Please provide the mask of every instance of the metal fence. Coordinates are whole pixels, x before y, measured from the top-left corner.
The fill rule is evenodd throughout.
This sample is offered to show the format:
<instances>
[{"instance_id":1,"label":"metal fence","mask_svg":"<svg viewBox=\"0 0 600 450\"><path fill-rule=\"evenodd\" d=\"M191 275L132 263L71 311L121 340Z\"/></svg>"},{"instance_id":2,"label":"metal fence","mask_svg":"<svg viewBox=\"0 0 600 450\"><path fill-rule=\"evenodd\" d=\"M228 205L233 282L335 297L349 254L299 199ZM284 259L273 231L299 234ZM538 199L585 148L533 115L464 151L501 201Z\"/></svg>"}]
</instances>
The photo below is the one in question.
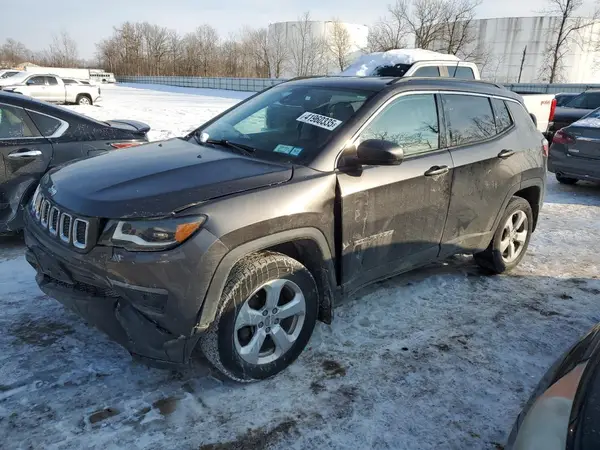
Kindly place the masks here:
<instances>
[{"instance_id":1,"label":"metal fence","mask_svg":"<svg viewBox=\"0 0 600 450\"><path fill-rule=\"evenodd\" d=\"M268 78L233 78L199 77L159 76L119 76L116 81L120 82L133 83L154 84L184 87L217 89L252 92L257 92L287 80L284 79ZM504 84L508 89L523 94L536 94L578 93L591 89L600 89L600 85L588 84L540 84L522 83L520 84Z\"/></svg>"},{"instance_id":2,"label":"metal fence","mask_svg":"<svg viewBox=\"0 0 600 450\"><path fill-rule=\"evenodd\" d=\"M256 78L222 78L200 77L159 76L117 76L117 82L152 84L166 85L182 87L217 89L253 92L258 92L267 88L285 81L284 79Z\"/></svg>"}]
</instances>

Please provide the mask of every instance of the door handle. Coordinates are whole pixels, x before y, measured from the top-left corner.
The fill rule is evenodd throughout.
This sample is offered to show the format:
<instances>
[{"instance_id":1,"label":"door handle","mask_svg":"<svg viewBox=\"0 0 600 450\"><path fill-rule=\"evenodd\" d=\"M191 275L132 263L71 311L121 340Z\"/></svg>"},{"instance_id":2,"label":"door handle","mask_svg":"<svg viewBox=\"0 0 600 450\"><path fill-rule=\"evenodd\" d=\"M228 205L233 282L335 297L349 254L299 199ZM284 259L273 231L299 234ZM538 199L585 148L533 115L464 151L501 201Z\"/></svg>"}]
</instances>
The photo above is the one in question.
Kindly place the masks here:
<instances>
[{"instance_id":1,"label":"door handle","mask_svg":"<svg viewBox=\"0 0 600 450\"><path fill-rule=\"evenodd\" d=\"M39 150L27 150L23 151L19 151L9 154L8 157L10 159L24 159L37 157L42 155L42 152Z\"/></svg>"},{"instance_id":2,"label":"door handle","mask_svg":"<svg viewBox=\"0 0 600 450\"><path fill-rule=\"evenodd\" d=\"M498 157L502 159L506 159L514 155L515 155L515 151L511 150L503 149L498 155Z\"/></svg>"},{"instance_id":3,"label":"door handle","mask_svg":"<svg viewBox=\"0 0 600 450\"><path fill-rule=\"evenodd\" d=\"M435 176L445 174L449 172L449 167L447 166L434 166L424 173L425 176Z\"/></svg>"}]
</instances>

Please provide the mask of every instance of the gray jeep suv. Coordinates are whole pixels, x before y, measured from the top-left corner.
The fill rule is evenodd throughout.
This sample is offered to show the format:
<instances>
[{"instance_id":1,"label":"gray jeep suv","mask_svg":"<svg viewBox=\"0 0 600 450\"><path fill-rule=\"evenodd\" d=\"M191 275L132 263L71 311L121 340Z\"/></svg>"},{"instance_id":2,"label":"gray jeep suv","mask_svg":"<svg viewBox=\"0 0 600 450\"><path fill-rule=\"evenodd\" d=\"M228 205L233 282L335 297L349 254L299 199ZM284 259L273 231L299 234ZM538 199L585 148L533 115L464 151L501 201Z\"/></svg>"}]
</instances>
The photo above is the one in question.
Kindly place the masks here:
<instances>
[{"instance_id":1,"label":"gray jeep suv","mask_svg":"<svg viewBox=\"0 0 600 450\"><path fill-rule=\"evenodd\" d=\"M259 93L220 115L187 136L108 154L53 170L44 177L26 213L27 260L36 268L40 288L109 334L135 356L156 364L186 364L197 344L217 369L234 380L249 381L272 377L293 362L306 347L318 319L330 324L337 299L363 286L457 253L471 253L486 271L500 273L514 268L523 258L536 225L544 194L548 148L518 95L490 83L444 79L411 79L326 77L293 80Z\"/></svg>"}]
</instances>

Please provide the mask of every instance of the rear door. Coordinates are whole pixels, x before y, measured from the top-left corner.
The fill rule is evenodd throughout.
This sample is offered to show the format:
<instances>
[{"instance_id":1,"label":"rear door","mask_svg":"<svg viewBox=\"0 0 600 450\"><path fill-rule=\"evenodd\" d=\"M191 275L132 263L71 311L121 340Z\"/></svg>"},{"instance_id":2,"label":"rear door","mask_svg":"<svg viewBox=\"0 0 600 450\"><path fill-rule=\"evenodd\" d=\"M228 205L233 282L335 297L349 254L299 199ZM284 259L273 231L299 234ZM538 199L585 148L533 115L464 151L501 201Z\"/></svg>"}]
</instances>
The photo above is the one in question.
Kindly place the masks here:
<instances>
[{"instance_id":1,"label":"rear door","mask_svg":"<svg viewBox=\"0 0 600 450\"><path fill-rule=\"evenodd\" d=\"M48 140L42 137L32 121L24 110L7 104L0 103L0 232L21 228L22 224L21 210L24 203L35 188L40 179L46 171L52 158L53 151L52 146Z\"/></svg>"},{"instance_id":2,"label":"rear door","mask_svg":"<svg viewBox=\"0 0 600 450\"><path fill-rule=\"evenodd\" d=\"M512 187L520 183L523 171L528 165L529 142L520 140L514 121L504 100L463 93L449 93L443 95L444 112L448 127L448 138L451 146L450 151L454 166L454 173L448 218L444 232L442 250L443 254L452 254L461 251L468 252L481 249L481 245L486 245L493 231L494 224Z\"/></svg>"},{"instance_id":3,"label":"rear door","mask_svg":"<svg viewBox=\"0 0 600 450\"><path fill-rule=\"evenodd\" d=\"M355 144L367 139L383 139L394 142L403 147L405 154L403 162L396 166L367 166L360 171L340 172L338 176L338 187L341 200L342 280L345 288L351 290L374 280L421 265L437 258L450 198L452 174L452 163L438 119L439 97L433 94L409 94L402 94L381 107L358 134Z\"/></svg>"},{"instance_id":4,"label":"rear door","mask_svg":"<svg viewBox=\"0 0 600 450\"><path fill-rule=\"evenodd\" d=\"M65 92L66 94L65 88L61 82L60 84L56 77L52 76L45 77L47 86L47 93L48 101L59 103L65 103Z\"/></svg>"}]
</instances>

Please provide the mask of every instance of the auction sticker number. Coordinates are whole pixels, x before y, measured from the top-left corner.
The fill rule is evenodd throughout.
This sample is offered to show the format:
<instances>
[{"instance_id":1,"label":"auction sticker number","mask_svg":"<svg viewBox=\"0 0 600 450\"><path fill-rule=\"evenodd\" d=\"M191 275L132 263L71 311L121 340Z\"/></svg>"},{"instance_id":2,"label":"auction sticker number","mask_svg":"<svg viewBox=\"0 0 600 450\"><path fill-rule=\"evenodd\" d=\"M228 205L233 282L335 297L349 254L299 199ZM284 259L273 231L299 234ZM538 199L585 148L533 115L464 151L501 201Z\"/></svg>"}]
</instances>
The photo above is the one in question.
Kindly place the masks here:
<instances>
[{"instance_id":1,"label":"auction sticker number","mask_svg":"<svg viewBox=\"0 0 600 450\"><path fill-rule=\"evenodd\" d=\"M309 112L305 112L299 117L295 120L309 124L332 131L340 125L342 121L336 119L321 115Z\"/></svg>"}]
</instances>

